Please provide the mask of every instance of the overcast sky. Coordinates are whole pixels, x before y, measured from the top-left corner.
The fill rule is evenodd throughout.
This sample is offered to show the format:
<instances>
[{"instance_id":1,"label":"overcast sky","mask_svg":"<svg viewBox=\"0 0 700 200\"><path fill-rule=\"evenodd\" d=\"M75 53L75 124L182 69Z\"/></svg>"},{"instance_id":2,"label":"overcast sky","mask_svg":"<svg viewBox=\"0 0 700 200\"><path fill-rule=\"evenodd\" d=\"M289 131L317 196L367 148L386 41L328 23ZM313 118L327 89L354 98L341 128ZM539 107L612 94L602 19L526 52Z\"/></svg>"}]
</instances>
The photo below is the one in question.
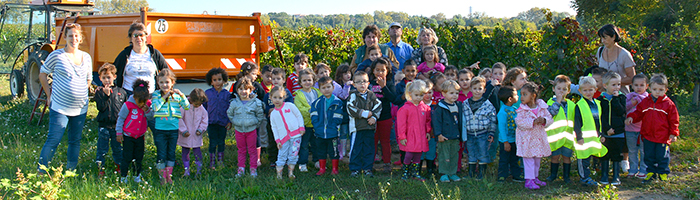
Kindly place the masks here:
<instances>
[{"instance_id":1,"label":"overcast sky","mask_svg":"<svg viewBox=\"0 0 700 200\"><path fill-rule=\"evenodd\" d=\"M380 0L347 0L342 1L332 0L201 0L197 1L187 0L148 0L150 7L155 8L157 12L200 14L207 10L210 14L231 15L247 16L255 12L267 13L272 12L285 12L289 14L358 14L371 13L375 10L405 12L411 15L420 15L428 17L443 12L448 19L457 14L468 15L471 6L473 12L482 12L489 16L502 18L503 17L509 18L515 16L519 13L534 7L548 8L557 12L567 12L575 16L575 11L571 6L571 0L434 0L430 1L420 0L404 0L400 1Z\"/></svg>"}]
</instances>

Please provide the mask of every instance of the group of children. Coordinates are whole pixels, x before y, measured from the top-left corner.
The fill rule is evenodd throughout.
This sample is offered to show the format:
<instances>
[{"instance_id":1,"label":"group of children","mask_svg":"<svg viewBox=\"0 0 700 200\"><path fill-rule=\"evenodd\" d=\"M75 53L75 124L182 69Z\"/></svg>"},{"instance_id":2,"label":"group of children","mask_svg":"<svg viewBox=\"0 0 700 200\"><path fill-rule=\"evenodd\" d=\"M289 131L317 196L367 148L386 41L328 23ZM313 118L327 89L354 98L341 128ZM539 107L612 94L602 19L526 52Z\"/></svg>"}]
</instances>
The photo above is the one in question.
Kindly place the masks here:
<instances>
[{"instance_id":1,"label":"group of children","mask_svg":"<svg viewBox=\"0 0 700 200\"><path fill-rule=\"evenodd\" d=\"M581 182L586 185L599 185L590 176L589 164L593 157L599 158L603 175L599 183L618 185L623 154L629 152L631 164L630 173L649 181L655 178L666 180L669 169L668 145L678 137L678 115L674 104L665 95L667 84L665 75L654 75L649 82L643 74L633 77L632 92L626 95L621 93L621 77L614 72L581 77L578 85L573 85L567 75L559 75L552 81L555 96L545 103L540 96L542 86L527 80L527 72L519 66L508 70L504 64L498 63L476 77L470 70L439 65L432 47L424 47L424 63L406 62L400 71L376 48L369 51L369 61L354 71L347 65L340 65L332 79L330 66L322 63L309 70L307 55L297 54L294 59L294 71L288 77L284 69L265 66L261 71L255 63L244 63L230 94L223 86L229 80L226 71L220 68L213 68L205 75L209 90L194 89L188 97L173 87L176 76L168 69L161 70L156 79L160 89L149 96L147 81L139 80L134 85L133 95L127 98L109 79L116 77L114 66L107 64L99 68L100 77L105 85L97 91L100 128L100 140L110 136L101 130L114 130L116 141L123 144L123 158L119 157L120 144L112 142L115 161L121 165L122 182L127 182L128 169L134 164L134 182L141 182L141 162L144 152L143 133L151 126L157 150L157 167L164 183L172 183L176 145L182 146L182 160L186 176L190 175L190 152L194 152L197 176L201 173L203 159L201 149L204 132L209 136L210 168L221 167L227 130L234 129L238 151L237 177L245 175L245 161L249 157L249 175L256 178L261 146L266 148L279 179L283 178L284 165L288 168L288 177L293 178L296 167L307 173L310 153L318 171L316 175L326 174L329 160L332 167L330 174L338 174L339 159L349 157L350 176L373 176L374 156L380 153L384 171L391 171L391 141L394 136L401 154L402 179L426 179L420 173L423 161L427 162L428 174L434 174L443 182L458 181L464 153L468 156L468 177L482 179L489 164L499 155L498 181L504 181L511 175L513 181L524 182L527 189L537 189L547 184L538 178L541 159L551 156L551 175L546 181L556 180L561 158L564 182L570 182L571 157L576 153ZM106 143L98 143L98 161L103 163ZM580 94L581 100L575 102L570 99L571 92ZM612 164L613 178L609 180L610 160ZM651 95L647 95L647 82L651 83ZM262 82L254 82L260 70Z\"/></svg>"}]
</instances>

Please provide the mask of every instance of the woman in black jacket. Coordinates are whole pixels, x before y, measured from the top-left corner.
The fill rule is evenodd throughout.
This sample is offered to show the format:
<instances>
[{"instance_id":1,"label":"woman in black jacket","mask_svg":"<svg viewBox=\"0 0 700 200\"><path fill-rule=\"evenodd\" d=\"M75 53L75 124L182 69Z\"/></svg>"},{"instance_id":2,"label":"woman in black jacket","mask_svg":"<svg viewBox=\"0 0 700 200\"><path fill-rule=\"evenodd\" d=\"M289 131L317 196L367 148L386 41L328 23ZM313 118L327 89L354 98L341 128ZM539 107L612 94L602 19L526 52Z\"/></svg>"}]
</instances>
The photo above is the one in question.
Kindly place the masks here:
<instances>
[{"instance_id":1,"label":"woman in black jacket","mask_svg":"<svg viewBox=\"0 0 700 200\"><path fill-rule=\"evenodd\" d=\"M137 22L132 24L129 29L128 34L131 45L127 46L124 50L119 53L114 62L117 69L116 85L125 89L130 96L134 90L131 88L136 79L142 79L149 82L149 92L151 93L155 91L157 84L155 77L158 71L168 67L168 66L162 54L150 44L147 44L147 34L145 24Z\"/></svg>"}]
</instances>

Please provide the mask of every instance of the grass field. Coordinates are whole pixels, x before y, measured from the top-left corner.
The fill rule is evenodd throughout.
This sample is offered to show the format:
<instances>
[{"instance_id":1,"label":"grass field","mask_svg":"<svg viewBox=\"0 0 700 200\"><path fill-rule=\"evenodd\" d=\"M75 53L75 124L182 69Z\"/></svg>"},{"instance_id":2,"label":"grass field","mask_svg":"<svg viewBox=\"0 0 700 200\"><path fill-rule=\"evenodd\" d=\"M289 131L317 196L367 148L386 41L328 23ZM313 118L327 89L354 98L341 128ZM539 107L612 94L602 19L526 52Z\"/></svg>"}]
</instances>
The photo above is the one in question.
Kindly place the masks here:
<instances>
[{"instance_id":1,"label":"grass field","mask_svg":"<svg viewBox=\"0 0 700 200\"><path fill-rule=\"evenodd\" d=\"M489 167L488 178L480 181L468 180L452 183L437 183L433 180L422 182L401 180L398 168L394 169L392 174L375 173L375 178L351 178L346 164L341 163L341 174L336 176L327 175L320 177L315 176L316 169L311 167L309 173L296 172L297 180L276 180L274 172L265 158L258 178L235 178L236 151L234 137L228 137L225 168L214 170L205 170L200 178L180 178L183 171L181 164L174 169L174 185L160 186L155 165L155 147L149 132L146 137L146 149L143 174L147 183L137 184L120 184L113 166L108 166L106 178L98 178L98 169L94 162L97 136L97 123L93 120L97 113L93 102L89 111L81 145L80 160L76 176L66 178L59 184L41 190L32 184L49 182L49 176L35 177L27 174L36 173L36 164L47 133L47 120L41 125L26 125L32 108L26 98L12 99L10 95L7 75L1 75L0 83L0 179L4 179L0 185L18 184L18 169L28 177L25 187L32 188L39 193L54 189L69 199L214 199L613 199L617 198L666 199L698 199L700 194L700 150L696 147L700 141L700 111L691 111L687 94L679 97L679 110L681 114L681 136L679 142L672 144L672 174L670 181L643 185L638 178L622 178L623 185L616 188L594 187L584 187L578 184L578 178L572 174L573 183L565 185L560 179L539 190L531 191L524 188L522 183L499 183L495 181L496 167ZM56 167L66 163L66 138L59 147L51 165ZM18 190L0 186L0 199L19 199ZM540 175L542 180L549 175L549 163L544 159ZM63 179L54 175L54 179ZM37 194L28 194L31 198Z\"/></svg>"}]
</instances>

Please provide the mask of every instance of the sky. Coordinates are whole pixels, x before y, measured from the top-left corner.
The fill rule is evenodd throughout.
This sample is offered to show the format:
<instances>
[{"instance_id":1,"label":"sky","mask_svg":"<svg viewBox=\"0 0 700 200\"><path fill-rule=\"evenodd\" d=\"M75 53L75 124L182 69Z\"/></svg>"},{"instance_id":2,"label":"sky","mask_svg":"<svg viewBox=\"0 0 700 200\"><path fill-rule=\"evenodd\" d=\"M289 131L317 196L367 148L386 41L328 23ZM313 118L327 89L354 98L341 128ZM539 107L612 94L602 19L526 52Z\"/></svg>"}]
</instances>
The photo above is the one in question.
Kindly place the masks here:
<instances>
[{"instance_id":1,"label":"sky","mask_svg":"<svg viewBox=\"0 0 700 200\"><path fill-rule=\"evenodd\" d=\"M575 16L575 11L571 6L571 0L404 0L400 1L390 0L265 0L148 0L149 6L153 8L158 12L192 14L201 14L206 10L209 14L228 15L247 16L255 12L267 13L272 12L285 12L289 14L359 14L372 13L376 10L401 12L405 12L411 15L420 15L428 17L443 12L448 19L457 14L468 15L470 6L472 7L472 12L482 12L489 16L503 18L515 17L519 13L534 7L547 8L557 12L567 12Z\"/></svg>"}]
</instances>

